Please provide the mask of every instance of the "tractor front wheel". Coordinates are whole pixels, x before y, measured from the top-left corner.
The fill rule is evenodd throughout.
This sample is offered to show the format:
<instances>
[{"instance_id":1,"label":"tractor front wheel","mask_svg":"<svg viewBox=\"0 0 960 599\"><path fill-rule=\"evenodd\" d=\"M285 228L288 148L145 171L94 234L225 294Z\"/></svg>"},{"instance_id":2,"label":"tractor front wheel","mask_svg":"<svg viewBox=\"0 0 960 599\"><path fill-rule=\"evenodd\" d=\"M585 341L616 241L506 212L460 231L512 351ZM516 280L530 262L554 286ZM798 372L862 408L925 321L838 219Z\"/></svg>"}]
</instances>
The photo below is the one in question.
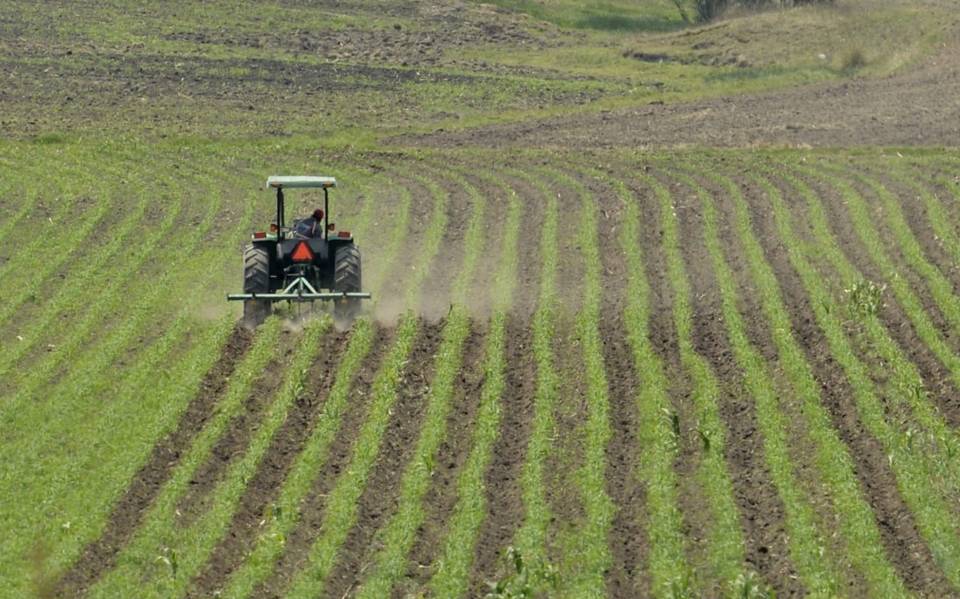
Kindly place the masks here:
<instances>
[{"instance_id":1,"label":"tractor front wheel","mask_svg":"<svg viewBox=\"0 0 960 599\"><path fill-rule=\"evenodd\" d=\"M248 244L243 253L244 269L244 293L270 293L270 259L269 252L264 248ZM261 324L271 315L272 307L269 300L255 299L248 299L244 301L243 325L252 330Z\"/></svg>"},{"instance_id":2,"label":"tractor front wheel","mask_svg":"<svg viewBox=\"0 0 960 599\"><path fill-rule=\"evenodd\" d=\"M336 251L335 257L334 290L340 292L361 292L361 257L359 248L354 244L340 246ZM334 315L337 321L346 324L350 323L359 315L361 304L359 298L342 298L335 301Z\"/></svg>"}]
</instances>

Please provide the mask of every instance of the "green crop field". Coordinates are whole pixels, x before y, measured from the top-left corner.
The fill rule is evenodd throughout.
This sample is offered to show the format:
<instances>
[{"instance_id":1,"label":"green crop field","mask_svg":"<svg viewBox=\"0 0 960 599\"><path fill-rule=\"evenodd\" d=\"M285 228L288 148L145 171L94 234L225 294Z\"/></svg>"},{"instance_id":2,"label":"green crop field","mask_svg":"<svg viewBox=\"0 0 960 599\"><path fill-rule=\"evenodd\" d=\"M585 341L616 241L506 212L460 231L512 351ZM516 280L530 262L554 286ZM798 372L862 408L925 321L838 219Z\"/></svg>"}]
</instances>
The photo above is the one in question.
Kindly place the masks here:
<instances>
[{"instance_id":1,"label":"green crop field","mask_svg":"<svg viewBox=\"0 0 960 599\"><path fill-rule=\"evenodd\" d=\"M0 597L743 597L960 597L960 109L960 12L943 0L840 0L824 5L729 11L716 22L694 24L694 2L663 0L576 2L569 0L280 2L239 7L231 2L10 2L0 14ZM338 229L350 229L363 253L363 288L374 296L346 327L322 305L281 306L255 331L240 326L241 308L225 296L242 288L242 247L275 217L267 175L335 175L331 207ZM300 189L288 195L287 215L308 215L323 195Z\"/></svg>"}]
</instances>

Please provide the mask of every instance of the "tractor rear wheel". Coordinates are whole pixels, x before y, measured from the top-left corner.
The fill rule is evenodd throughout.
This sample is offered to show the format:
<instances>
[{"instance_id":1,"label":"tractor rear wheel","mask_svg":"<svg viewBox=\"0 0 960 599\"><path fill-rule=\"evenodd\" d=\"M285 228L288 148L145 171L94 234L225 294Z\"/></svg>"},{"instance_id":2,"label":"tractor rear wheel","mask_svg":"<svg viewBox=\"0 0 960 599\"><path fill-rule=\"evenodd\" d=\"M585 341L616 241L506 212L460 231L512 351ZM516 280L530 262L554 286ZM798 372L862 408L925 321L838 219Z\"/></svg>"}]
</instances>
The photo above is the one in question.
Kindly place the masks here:
<instances>
[{"instance_id":1,"label":"tractor rear wheel","mask_svg":"<svg viewBox=\"0 0 960 599\"><path fill-rule=\"evenodd\" d=\"M244 264L244 293L270 293L270 259L269 252L264 248L249 244L244 250L243 258ZM271 315L272 307L269 300L253 299L246 299L244 303L243 324L248 328L252 330L261 324Z\"/></svg>"},{"instance_id":2,"label":"tractor rear wheel","mask_svg":"<svg viewBox=\"0 0 960 599\"><path fill-rule=\"evenodd\" d=\"M335 256L334 290L340 292L361 292L361 256L359 248L354 244L340 246L336 251ZM336 300L334 310L335 318L340 322L348 324L356 318L360 311L360 298L344 298Z\"/></svg>"}]
</instances>

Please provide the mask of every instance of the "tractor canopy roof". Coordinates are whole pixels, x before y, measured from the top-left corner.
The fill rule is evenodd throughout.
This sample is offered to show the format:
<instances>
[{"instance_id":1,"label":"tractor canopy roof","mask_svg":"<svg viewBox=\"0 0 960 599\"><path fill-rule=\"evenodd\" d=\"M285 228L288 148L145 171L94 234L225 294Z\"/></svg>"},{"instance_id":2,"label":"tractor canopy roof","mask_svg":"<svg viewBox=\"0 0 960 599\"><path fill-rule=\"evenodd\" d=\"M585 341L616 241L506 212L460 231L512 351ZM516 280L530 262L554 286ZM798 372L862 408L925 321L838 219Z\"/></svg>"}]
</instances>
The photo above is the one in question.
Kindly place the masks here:
<instances>
[{"instance_id":1,"label":"tractor canopy roof","mask_svg":"<svg viewBox=\"0 0 960 599\"><path fill-rule=\"evenodd\" d=\"M330 188L336 186L336 181L334 177L314 176L269 176L266 183L267 188Z\"/></svg>"}]
</instances>

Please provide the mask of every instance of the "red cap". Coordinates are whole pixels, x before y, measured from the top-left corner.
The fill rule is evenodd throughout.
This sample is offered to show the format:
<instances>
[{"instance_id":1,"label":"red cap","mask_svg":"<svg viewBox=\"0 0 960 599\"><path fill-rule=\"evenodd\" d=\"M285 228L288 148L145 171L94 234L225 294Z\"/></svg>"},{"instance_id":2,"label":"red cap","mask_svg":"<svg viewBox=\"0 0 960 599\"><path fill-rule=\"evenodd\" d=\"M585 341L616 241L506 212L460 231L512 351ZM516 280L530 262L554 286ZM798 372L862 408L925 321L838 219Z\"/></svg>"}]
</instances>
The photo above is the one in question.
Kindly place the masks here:
<instances>
[{"instance_id":1,"label":"red cap","mask_svg":"<svg viewBox=\"0 0 960 599\"><path fill-rule=\"evenodd\" d=\"M323 210L318 208L314 210L312 214L313 218L317 220L318 221L323 219L324 214Z\"/></svg>"}]
</instances>

